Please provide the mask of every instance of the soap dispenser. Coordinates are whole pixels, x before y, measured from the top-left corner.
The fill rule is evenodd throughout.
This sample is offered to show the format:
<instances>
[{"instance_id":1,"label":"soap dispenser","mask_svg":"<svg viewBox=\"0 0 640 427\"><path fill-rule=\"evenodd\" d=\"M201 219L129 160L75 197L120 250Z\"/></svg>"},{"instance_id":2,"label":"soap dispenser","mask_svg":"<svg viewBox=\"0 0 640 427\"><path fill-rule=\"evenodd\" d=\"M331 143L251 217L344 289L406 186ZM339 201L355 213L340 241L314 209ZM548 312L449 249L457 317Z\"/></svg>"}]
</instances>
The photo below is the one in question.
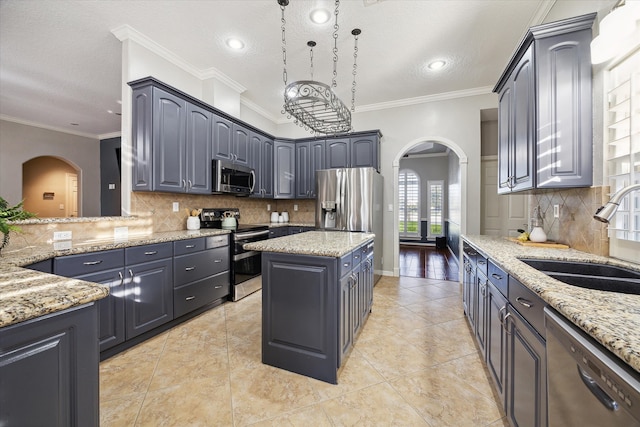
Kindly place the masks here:
<instances>
[{"instance_id":1,"label":"soap dispenser","mask_svg":"<svg viewBox=\"0 0 640 427\"><path fill-rule=\"evenodd\" d=\"M532 220L532 229L529 235L529 240L533 242L546 242L547 238L546 234L543 228L543 220L542 216L540 212L540 207L536 206L534 209L534 214Z\"/></svg>"}]
</instances>

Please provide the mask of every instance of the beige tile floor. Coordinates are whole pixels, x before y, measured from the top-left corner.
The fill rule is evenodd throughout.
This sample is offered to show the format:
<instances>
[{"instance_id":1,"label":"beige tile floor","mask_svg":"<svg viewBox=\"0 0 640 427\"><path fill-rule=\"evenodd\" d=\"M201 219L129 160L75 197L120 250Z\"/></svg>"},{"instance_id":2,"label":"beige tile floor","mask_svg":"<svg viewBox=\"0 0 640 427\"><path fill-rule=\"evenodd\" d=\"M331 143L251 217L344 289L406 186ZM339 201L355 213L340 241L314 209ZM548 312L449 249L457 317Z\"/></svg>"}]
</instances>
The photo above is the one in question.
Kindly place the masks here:
<instances>
[{"instance_id":1,"label":"beige tile floor","mask_svg":"<svg viewBox=\"0 0 640 427\"><path fill-rule=\"evenodd\" d=\"M261 364L261 292L256 293L236 303L228 302L100 364L100 426L360 426L482 426L503 427L509 425L496 401L461 308L460 283L446 281L404 277L399 278L383 277L374 289L374 303L372 312L339 376L339 385L333 385Z\"/></svg>"}]
</instances>

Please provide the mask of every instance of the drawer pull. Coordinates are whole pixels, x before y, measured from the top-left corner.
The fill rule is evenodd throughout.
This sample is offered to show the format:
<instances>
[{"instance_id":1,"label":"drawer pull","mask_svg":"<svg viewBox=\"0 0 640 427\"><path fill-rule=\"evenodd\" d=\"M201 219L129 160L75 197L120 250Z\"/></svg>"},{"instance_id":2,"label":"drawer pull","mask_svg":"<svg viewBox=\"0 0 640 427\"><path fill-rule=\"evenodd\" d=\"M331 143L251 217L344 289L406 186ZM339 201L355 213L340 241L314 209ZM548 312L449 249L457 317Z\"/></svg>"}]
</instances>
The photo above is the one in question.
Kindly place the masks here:
<instances>
[{"instance_id":1,"label":"drawer pull","mask_svg":"<svg viewBox=\"0 0 640 427\"><path fill-rule=\"evenodd\" d=\"M502 280L502 276L494 273L492 273L492 277L497 280Z\"/></svg>"},{"instance_id":2,"label":"drawer pull","mask_svg":"<svg viewBox=\"0 0 640 427\"><path fill-rule=\"evenodd\" d=\"M482 265L486 264L486 261L482 260L478 260L478 264L482 264Z\"/></svg>"},{"instance_id":3,"label":"drawer pull","mask_svg":"<svg viewBox=\"0 0 640 427\"><path fill-rule=\"evenodd\" d=\"M343 267L349 267L350 264L349 263L345 263L344 262Z\"/></svg>"},{"instance_id":4,"label":"drawer pull","mask_svg":"<svg viewBox=\"0 0 640 427\"><path fill-rule=\"evenodd\" d=\"M155 251L148 251L144 253L144 255L148 255L148 256L157 254L159 252Z\"/></svg>"},{"instance_id":5,"label":"drawer pull","mask_svg":"<svg viewBox=\"0 0 640 427\"><path fill-rule=\"evenodd\" d=\"M222 287L222 285L218 285L213 288L215 289L221 289Z\"/></svg>"},{"instance_id":6,"label":"drawer pull","mask_svg":"<svg viewBox=\"0 0 640 427\"><path fill-rule=\"evenodd\" d=\"M187 245L184 247L189 249L191 248L195 248L196 245L194 244L190 244L192 245Z\"/></svg>"},{"instance_id":7,"label":"drawer pull","mask_svg":"<svg viewBox=\"0 0 640 427\"><path fill-rule=\"evenodd\" d=\"M83 262L83 265L88 265L88 266L101 264L102 262L102 260L99 260L97 261Z\"/></svg>"},{"instance_id":8,"label":"drawer pull","mask_svg":"<svg viewBox=\"0 0 640 427\"><path fill-rule=\"evenodd\" d=\"M196 269L196 267L194 266L190 267L186 267L185 270L186 271L192 271Z\"/></svg>"},{"instance_id":9,"label":"drawer pull","mask_svg":"<svg viewBox=\"0 0 640 427\"><path fill-rule=\"evenodd\" d=\"M214 260L214 263L221 263L222 261L222 259L218 259Z\"/></svg>"},{"instance_id":10,"label":"drawer pull","mask_svg":"<svg viewBox=\"0 0 640 427\"><path fill-rule=\"evenodd\" d=\"M516 300L518 303L527 308L531 308L533 307L533 303L521 297L517 297Z\"/></svg>"},{"instance_id":11,"label":"drawer pull","mask_svg":"<svg viewBox=\"0 0 640 427\"><path fill-rule=\"evenodd\" d=\"M189 301L194 299L197 297L193 296L189 296L185 298L185 301Z\"/></svg>"},{"instance_id":12,"label":"drawer pull","mask_svg":"<svg viewBox=\"0 0 640 427\"><path fill-rule=\"evenodd\" d=\"M123 272L118 272L118 275L120 279L120 284L116 286L122 286L124 283L124 277L122 273Z\"/></svg>"}]
</instances>

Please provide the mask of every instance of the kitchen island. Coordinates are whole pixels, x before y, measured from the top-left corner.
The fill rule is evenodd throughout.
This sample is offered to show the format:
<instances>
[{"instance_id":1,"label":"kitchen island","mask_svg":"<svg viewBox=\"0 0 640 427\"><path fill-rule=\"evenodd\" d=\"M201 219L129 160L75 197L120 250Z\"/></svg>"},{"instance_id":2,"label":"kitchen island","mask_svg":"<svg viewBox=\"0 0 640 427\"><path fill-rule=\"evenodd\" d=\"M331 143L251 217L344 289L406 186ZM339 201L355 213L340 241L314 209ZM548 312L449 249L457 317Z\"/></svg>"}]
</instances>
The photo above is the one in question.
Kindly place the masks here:
<instances>
[{"instance_id":1,"label":"kitchen island","mask_svg":"<svg viewBox=\"0 0 640 427\"><path fill-rule=\"evenodd\" d=\"M311 231L303 233L246 244L244 249L262 251L262 362L266 364L332 383L337 384L338 372L348 354L370 311L373 293L373 234L345 232L329 232Z\"/></svg>"}]
</instances>

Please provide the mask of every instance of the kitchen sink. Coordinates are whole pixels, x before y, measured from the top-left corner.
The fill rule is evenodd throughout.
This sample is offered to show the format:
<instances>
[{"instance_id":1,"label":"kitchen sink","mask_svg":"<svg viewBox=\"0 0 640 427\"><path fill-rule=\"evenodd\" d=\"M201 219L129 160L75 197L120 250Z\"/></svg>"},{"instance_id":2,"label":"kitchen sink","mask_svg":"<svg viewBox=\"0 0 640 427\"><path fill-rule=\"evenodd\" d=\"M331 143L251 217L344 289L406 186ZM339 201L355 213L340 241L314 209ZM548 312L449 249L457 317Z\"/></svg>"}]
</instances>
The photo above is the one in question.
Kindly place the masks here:
<instances>
[{"instance_id":1,"label":"kitchen sink","mask_svg":"<svg viewBox=\"0 0 640 427\"><path fill-rule=\"evenodd\" d=\"M585 288L623 293L640 295L640 272L620 267L602 264L566 261L545 260L533 259L521 259L519 260L553 278L568 284Z\"/></svg>"}]
</instances>

